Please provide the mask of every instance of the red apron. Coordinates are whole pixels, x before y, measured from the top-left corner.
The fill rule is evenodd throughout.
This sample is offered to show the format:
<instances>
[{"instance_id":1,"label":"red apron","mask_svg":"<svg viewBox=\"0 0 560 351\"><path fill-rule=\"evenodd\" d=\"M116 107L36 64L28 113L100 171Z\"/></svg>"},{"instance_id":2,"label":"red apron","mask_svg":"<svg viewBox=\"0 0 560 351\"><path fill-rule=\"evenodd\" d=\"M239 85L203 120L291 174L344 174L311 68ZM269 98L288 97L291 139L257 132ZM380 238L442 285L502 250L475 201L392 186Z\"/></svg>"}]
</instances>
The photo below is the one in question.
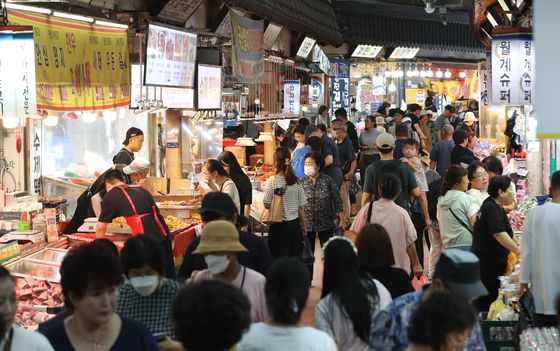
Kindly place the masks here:
<instances>
[{"instance_id":1,"label":"red apron","mask_svg":"<svg viewBox=\"0 0 560 351\"><path fill-rule=\"evenodd\" d=\"M127 199L132 208L134 212L134 216L126 216L124 217L126 221L130 228L133 235L139 235L144 234L144 229L142 221L143 218L149 216L154 216L155 220L159 227L163 236L167 238L167 233L164 228L160 220L155 206L152 206L152 212L144 214L138 214L136 207L131 199L129 195L123 186L117 186L123 193Z\"/></svg>"}]
</instances>

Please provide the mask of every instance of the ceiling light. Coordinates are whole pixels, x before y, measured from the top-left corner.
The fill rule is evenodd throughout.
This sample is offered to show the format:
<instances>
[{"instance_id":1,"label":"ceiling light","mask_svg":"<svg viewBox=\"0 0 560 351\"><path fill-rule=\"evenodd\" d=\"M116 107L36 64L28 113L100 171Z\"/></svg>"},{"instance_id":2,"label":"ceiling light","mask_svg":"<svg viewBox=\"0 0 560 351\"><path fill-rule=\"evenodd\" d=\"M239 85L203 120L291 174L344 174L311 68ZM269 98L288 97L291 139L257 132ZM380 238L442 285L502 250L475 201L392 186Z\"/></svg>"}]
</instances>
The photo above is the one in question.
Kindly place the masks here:
<instances>
[{"instance_id":1,"label":"ceiling light","mask_svg":"<svg viewBox=\"0 0 560 351\"><path fill-rule=\"evenodd\" d=\"M256 105L260 104L260 100L261 99L258 98L254 99L254 104L258 104Z\"/></svg>"},{"instance_id":2,"label":"ceiling light","mask_svg":"<svg viewBox=\"0 0 560 351\"><path fill-rule=\"evenodd\" d=\"M389 92L395 92L396 90L396 85L395 85L393 80L392 80L388 88L389 90Z\"/></svg>"},{"instance_id":3,"label":"ceiling light","mask_svg":"<svg viewBox=\"0 0 560 351\"><path fill-rule=\"evenodd\" d=\"M354 76L353 77L357 79L361 78L362 76L359 74L354 74Z\"/></svg>"},{"instance_id":4,"label":"ceiling light","mask_svg":"<svg viewBox=\"0 0 560 351\"><path fill-rule=\"evenodd\" d=\"M427 72L425 70L421 70L419 73L419 76L423 78L427 76Z\"/></svg>"},{"instance_id":5,"label":"ceiling light","mask_svg":"<svg viewBox=\"0 0 560 351\"><path fill-rule=\"evenodd\" d=\"M419 70L417 69L416 68L413 72L413 77L418 77L420 74Z\"/></svg>"},{"instance_id":6,"label":"ceiling light","mask_svg":"<svg viewBox=\"0 0 560 351\"><path fill-rule=\"evenodd\" d=\"M78 21L82 21L92 23L94 22L94 19L90 17L83 16L71 14L69 13L54 11L53 15L56 17L57 17L74 20Z\"/></svg>"},{"instance_id":7,"label":"ceiling light","mask_svg":"<svg viewBox=\"0 0 560 351\"><path fill-rule=\"evenodd\" d=\"M4 128L9 129L13 129L19 126L19 118L16 116L3 116L2 119L2 124Z\"/></svg>"},{"instance_id":8,"label":"ceiling light","mask_svg":"<svg viewBox=\"0 0 560 351\"><path fill-rule=\"evenodd\" d=\"M128 29L128 25L117 23L99 20L95 19L95 24L103 26L118 28L124 29Z\"/></svg>"},{"instance_id":9,"label":"ceiling light","mask_svg":"<svg viewBox=\"0 0 560 351\"><path fill-rule=\"evenodd\" d=\"M510 21L512 20L513 16L509 7L505 0L498 0L498 2L500 5L502 9L506 14L506 15Z\"/></svg>"},{"instance_id":10,"label":"ceiling light","mask_svg":"<svg viewBox=\"0 0 560 351\"><path fill-rule=\"evenodd\" d=\"M445 74L444 72L444 77L447 78L451 78L452 75L450 71L448 70L446 70Z\"/></svg>"},{"instance_id":11,"label":"ceiling light","mask_svg":"<svg viewBox=\"0 0 560 351\"><path fill-rule=\"evenodd\" d=\"M238 138L235 145L238 146L254 146L256 145L252 138L246 137L242 137Z\"/></svg>"},{"instance_id":12,"label":"ceiling light","mask_svg":"<svg viewBox=\"0 0 560 351\"><path fill-rule=\"evenodd\" d=\"M443 72L440 70L439 69L436 73L436 77L438 78L442 78L443 76Z\"/></svg>"},{"instance_id":13,"label":"ceiling light","mask_svg":"<svg viewBox=\"0 0 560 351\"><path fill-rule=\"evenodd\" d=\"M426 13L431 14L435 11L435 7L433 5L432 1L425 0L425 11Z\"/></svg>"},{"instance_id":14,"label":"ceiling light","mask_svg":"<svg viewBox=\"0 0 560 351\"><path fill-rule=\"evenodd\" d=\"M5 7L8 9L21 10L37 13L46 14L50 15L52 11L53 10L32 6L30 6L13 3L5 3Z\"/></svg>"},{"instance_id":15,"label":"ceiling light","mask_svg":"<svg viewBox=\"0 0 560 351\"><path fill-rule=\"evenodd\" d=\"M402 70L398 70L397 73L397 77L402 78L404 75L404 71Z\"/></svg>"},{"instance_id":16,"label":"ceiling light","mask_svg":"<svg viewBox=\"0 0 560 351\"><path fill-rule=\"evenodd\" d=\"M466 76L466 71L463 71L459 72L459 78L464 79Z\"/></svg>"},{"instance_id":17,"label":"ceiling light","mask_svg":"<svg viewBox=\"0 0 560 351\"><path fill-rule=\"evenodd\" d=\"M58 116L56 115L49 115L43 120L43 124L46 126L50 127L54 127L57 125L58 121Z\"/></svg>"},{"instance_id":18,"label":"ceiling light","mask_svg":"<svg viewBox=\"0 0 560 351\"><path fill-rule=\"evenodd\" d=\"M426 77L431 78L434 76L434 72L432 70L428 70L426 73Z\"/></svg>"},{"instance_id":19,"label":"ceiling light","mask_svg":"<svg viewBox=\"0 0 560 351\"><path fill-rule=\"evenodd\" d=\"M408 78L409 77L413 77L414 75L413 71L412 70L408 70L406 74Z\"/></svg>"},{"instance_id":20,"label":"ceiling light","mask_svg":"<svg viewBox=\"0 0 560 351\"><path fill-rule=\"evenodd\" d=\"M500 19L498 12L495 7L489 7L486 13L486 16L488 20L492 25L494 27L498 27L500 24L498 22Z\"/></svg>"},{"instance_id":21,"label":"ceiling light","mask_svg":"<svg viewBox=\"0 0 560 351\"><path fill-rule=\"evenodd\" d=\"M308 111L308 107L306 106L302 106L301 108L302 112L307 112Z\"/></svg>"},{"instance_id":22,"label":"ceiling light","mask_svg":"<svg viewBox=\"0 0 560 351\"><path fill-rule=\"evenodd\" d=\"M84 112L82 115L83 121L85 123L89 123L87 124L93 123L96 121L97 115L95 112Z\"/></svg>"},{"instance_id":23,"label":"ceiling light","mask_svg":"<svg viewBox=\"0 0 560 351\"><path fill-rule=\"evenodd\" d=\"M117 119L117 111L113 110L105 110L103 113L103 117L108 121L113 121Z\"/></svg>"},{"instance_id":24,"label":"ceiling light","mask_svg":"<svg viewBox=\"0 0 560 351\"><path fill-rule=\"evenodd\" d=\"M392 75L391 71L387 70L386 72L385 70L385 77L390 77Z\"/></svg>"}]
</instances>

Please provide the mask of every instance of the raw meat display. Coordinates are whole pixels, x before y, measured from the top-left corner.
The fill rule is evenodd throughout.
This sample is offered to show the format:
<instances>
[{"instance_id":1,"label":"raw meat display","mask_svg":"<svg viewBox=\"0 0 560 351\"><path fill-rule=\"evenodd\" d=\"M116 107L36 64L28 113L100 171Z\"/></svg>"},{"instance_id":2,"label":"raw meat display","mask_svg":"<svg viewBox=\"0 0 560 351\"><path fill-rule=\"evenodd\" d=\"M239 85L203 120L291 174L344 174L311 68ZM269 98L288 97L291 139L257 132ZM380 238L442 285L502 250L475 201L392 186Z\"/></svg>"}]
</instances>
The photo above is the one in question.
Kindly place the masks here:
<instances>
[{"instance_id":1,"label":"raw meat display","mask_svg":"<svg viewBox=\"0 0 560 351\"><path fill-rule=\"evenodd\" d=\"M23 278L16 278L16 296L18 302L15 319L15 323L20 326L32 330L36 330L39 324L54 316L45 312L46 307L54 307L61 306L64 300L62 290L59 284L52 283L46 280L39 280L29 277Z\"/></svg>"}]
</instances>

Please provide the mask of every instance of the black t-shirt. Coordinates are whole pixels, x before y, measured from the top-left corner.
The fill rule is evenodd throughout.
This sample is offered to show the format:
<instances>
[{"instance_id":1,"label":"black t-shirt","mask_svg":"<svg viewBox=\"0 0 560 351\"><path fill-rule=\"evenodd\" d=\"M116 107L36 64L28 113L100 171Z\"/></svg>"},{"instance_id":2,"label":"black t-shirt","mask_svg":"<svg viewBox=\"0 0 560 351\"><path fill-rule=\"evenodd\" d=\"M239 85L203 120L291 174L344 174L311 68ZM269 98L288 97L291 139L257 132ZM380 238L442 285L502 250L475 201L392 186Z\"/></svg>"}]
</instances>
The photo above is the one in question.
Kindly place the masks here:
<instances>
[{"instance_id":1,"label":"black t-shirt","mask_svg":"<svg viewBox=\"0 0 560 351\"><path fill-rule=\"evenodd\" d=\"M133 208L123 192L120 188L115 187L103 197L102 210L99 218L99 222L106 223L110 223L114 218L132 216L135 214ZM163 219L151 194L146 190L138 186L125 186L122 188L127 192L135 206L138 214L153 214L154 208L161 224L166 232L166 238L170 239L169 230ZM142 217L142 222L144 229L144 234L151 235L157 242L161 241L164 237L154 215L150 215Z\"/></svg>"},{"instance_id":2,"label":"black t-shirt","mask_svg":"<svg viewBox=\"0 0 560 351\"><path fill-rule=\"evenodd\" d=\"M352 143L348 136L340 143L336 144L338 151L340 163L343 169L343 173L350 171L350 164L356 159L356 155L354 151ZM347 170L344 169L346 165Z\"/></svg>"},{"instance_id":3,"label":"black t-shirt","mask_svg":"<svg viewBox=\"0 0 560 351\"><path fill-rule=\"evenodd\" d=\"M455 146L451 152L451 158L450 160L452 165L459 165L462 163L467 164L467 165L474 161L478 159L474 153L469 149L460 145L455 145Z\"/></svg>"},{"instance_id":4,"label":"black t-shirt","mask_svg":"<svg viewBox=\"0 0 560 351\"><path fill-rule=\"evenodd\" d=\"M333 139L332 139L326 135L324 135L321 139L321 151L322 155L326 158L327 156L332 155L333 159L333 161L332 165L336 167L340 167L340 161L337 147Z\"/></svg>"},{"instance_id":5,"label":"black t-shirt","mask_svg":"<svg viewBox=\"0 0 560 351\"><path fill-rule=\"evenodd\" d=\"M265 241L261 238L252 233L246 232L239 232L239 238L240 242L249 252L241 252L237 254L239 263L245 267L252 269L266 276L269 268L272 262L272 258ZM177 272L177 276L179 280L184 280L189 278L193 271L206 269L207 265L202 254L193 254L200 242L200 236L196 236L190 243L184 253L183 261Z\"/></svg>"},{"instance_id":6,"label":"black t-shirt","mask_svg":"<svg viewBox=\"0 0 560 351\"><path fill-rule=\"evenodd\" d=\"M129 165L135 158L133 153L129 152L126 148L122 148L114 157L113 160L113 164L122 164Z\"/></svg>"},{"instance_id":7,"label":"black t-shirt","mask_svg":"<svg viewBox=\"0 0 560 351\"><path fill-rule=\"evenodd\" d=\"M235 184L239 194L240 202L240 211L243 215L244 208L245 205L252 205L252 187L250 179L247 175L241 175L231 179Z\"/></svg>"},{"instance_id":8,"label":"black t-shirt","mask_svg":"<svg viewBox=\"0 0 560 351\"><path fill-rule=\"evenodd\" d=\"M471 251L479 257L481 268L481 275L483 280L496 279L498 275L503 275L506 268L509 250L502 246L494 237L495 234L505 232L511 237L513 236L513 231L505 211L493 199L489 197L482 204L474 230L472 247Z\"/></svg>"},{"instance_id":9,"label":"black t-shirt","mask_svg":"<svg viewBox=\"0 0 560 351\"><path fill-rule=\"evenodd\" d=\"M346 121L347 127L347 133L350 140L352 144L354 152L358 152L359 146L358 136L357 131L355 125L350 121Z\"/></svg>"},{"instance_id":10,"label":"black t-shirt","mask_svg":"<svg viewBox=\"0 0 560 351\"><path fill-rule=\"evenodd\" d=\"M376 279L384 285L390 293L393 300L400 296L414 291L411 281L410 276L403 269L391 267L387 267L383 268L379 268L368 271L372 278Z\"/></svg>"}]
</instances>

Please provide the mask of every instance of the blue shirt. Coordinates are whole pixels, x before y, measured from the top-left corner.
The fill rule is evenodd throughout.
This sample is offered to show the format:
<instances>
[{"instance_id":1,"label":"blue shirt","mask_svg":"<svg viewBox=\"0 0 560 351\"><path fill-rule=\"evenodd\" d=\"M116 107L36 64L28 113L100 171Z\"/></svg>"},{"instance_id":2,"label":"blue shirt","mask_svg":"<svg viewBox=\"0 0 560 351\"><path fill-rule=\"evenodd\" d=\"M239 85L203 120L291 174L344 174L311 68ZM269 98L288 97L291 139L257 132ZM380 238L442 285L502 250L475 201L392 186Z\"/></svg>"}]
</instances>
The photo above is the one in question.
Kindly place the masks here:
<instances>
[{"instance_id":1,"label":"blue shirt","mask_svg":"<svg viewBox=\"0 0 560 351\"><path fill-rule=\"evenodd\" d=\"M397 160L399 160L403 158L404 156L403 148L407 140L405 139L399 139L395 140L395 146L393 154L393 158Z\"/></svg>"},{"instance_id":2,"label":"blue shirt","mask_svg":"<svg viewBox=\"0 0 560 351\"><path fill-rule=\"evenodd\" d=\"M305 176L304 169L305 159L305 155L313 150L307 146L303 146L302 148L295 149L292 157L291 164L295 174L298 178L299 179L303 179Z\"/></svg>"},{"instance_id":3,"label":"blue shirt","mask_svg":"<svg viewBox=\"0 0 560 351\"><path fill-rule=\"evenodd\" d=\"M456 144L451 140L441 140L435 144L431 152L430 156L430 160L437 162L436 171L443 177L451 164L451 153Z\"/></svg>"},{"instance_id":4,"label":"blue shirt","mask_svg":"<svg viewBox=\"0 0 560 351\"><path fill-rule=\"evenodd\" d=\"M371 351L383 351L387 350L398 351L405 351L409 348L408 331L409 324L413 314L421 305L424 290L419 291L406 294L394 300L383 310L378 313L373 319L371 328L369 344ZM486 350L483 340L481 328L478 320L473 326L465 347L464 351L473 351Z\"/></svg>"}]
</instances>

